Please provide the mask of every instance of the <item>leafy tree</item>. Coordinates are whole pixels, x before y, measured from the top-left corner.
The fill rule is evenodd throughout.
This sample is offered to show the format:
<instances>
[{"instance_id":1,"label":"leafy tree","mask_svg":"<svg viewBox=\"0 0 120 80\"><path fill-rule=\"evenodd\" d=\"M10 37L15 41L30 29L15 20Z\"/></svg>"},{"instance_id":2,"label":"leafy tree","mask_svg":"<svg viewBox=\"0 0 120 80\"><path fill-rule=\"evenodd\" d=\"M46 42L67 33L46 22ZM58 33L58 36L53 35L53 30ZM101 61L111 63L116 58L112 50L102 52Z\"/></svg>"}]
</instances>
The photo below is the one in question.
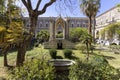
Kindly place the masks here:
<instances>
[{"instance_id":1,"label":"leafy tree","mask_svg":"<svg viewBox=\"0 0 120 80\"><path fill-rule=\"evenodd\" d=\"M56 36L56 38L63 38L63 33L58 33Z\"/></svg>"},{"instance_id":2,"label":"leafy tree","mask_svg":"<svg viewBox=\"0 0 120 80\"><path fill-rule=\"evenodd\" d=\"M21 42L21 47L19 47L19 50L21 48L21 50L18 51L19 55L18 54L20 61L19 60L17 65L19 65L23 64L23 62L25 59L25 55L27 47L28 46L30 41L34 35L37 23L38 16L44 14L49 6L51 6L54 2L55 4L56 0L50 0L43 5L41 9L40 8L41 5L43 0L37 0L35 5L34 3L33 5L32 1L34 0L21 0L24 5L26 8L29 14L29 19L31 26L30 24L29 37L30 38L26 39L22 44ZM69 4L73 1L71 0L61 0L59 1L63 1L67 4L68 3Z\"/></svg>"},{"instance_id":3,"label":"leafy tree","mask_svg":"<svg viewBox=\"0 0 120 80\"><path fill-rule=\"evenodd\" d=\"M34 34L37 22L38 16L46 12L47 7L48 7L53 4L56 0L51 0L47 3L45 4L41 10L39 10L40 5L42 1L43 0L37 0L37 4L36 5L35 4L33 9L33 6L33 5L31 1L33 0L21 0L24 5L26 8L29 14L30 24L31 24L30 27L29 34L27 36L29 37L23 41L19 47L18 53L17 58L18 56L17 62L17 66L18 66L22 65L25 59L25 55L27 47L28 47L29 43L31 40Z\"/></svg>"},{"instance_id":4,"label":"leafy tree","mask_svg":"<svg viewBox=\"0 0 120 80\"><path fill-rule=\"evenodd\" d=\"M103 38L104 40L105 34L107 34L107 38L110 40L113 39L114 35L117 35L115 34L120 35L119 33L120 27L120 23L118 22L116 23L114 23L107 26L102 30L101 29L101 33L100 31L101 35Z\"/></svg>"},{"instance_id":5,"label":"leafy tree","mask_svg":"<svg viewBox=\"0 0 120 80\"><path fill-rule=\"evenodd\" d=\"M99 34L100 36L101 34L101 38L104 39L105 39L105 33L106 29L102 29Z\"/></svg>"},{"instance_id":6,"label":"leafy tree","mask_svg":"<svg viewBox=\"0 0 120 80\"><path fill-rule=\"evenodd\" d=\"M37 35L37 39L41 42L45 42L49 40L49 36L50 36L49 32L46 30L41 30Z\"/></svg>"},{"instance_id":7,"label":"leafy tree","mask_svg":"<svg viewBox=\"0 0 120 80\"><path fill-rule=\"evenodd\" d=\"M74 28L70 29L70 30L69 34L70 33L69 37L72 42L79 42L79 39L83 34L84 36L84 32L87 32L86 28Z\"/></svg>"},{"instance_id":8,"label":"leafy tree","mask_svg":"<svg viewBox=\"0 0 120 80\"><path fill-rule=\"evenodd\" d=\"M18 45L20 41L21 43L24 38L23 34L22 21L21 22L19 11L19 7L18 7L12 3L9 3L9 6L7 6L7 10L4 10L2 13L3 17L2 15L0 19L1 20L0 29L0 35L2 35L0 38L0 45L1 43L0 47L2 48L2 52L4 55L4 66L8 66L7 61L7 53L9 49L10 49L12 45ZM5 5L1 5L4 7L5 7ZM15 18L17 19L14 19Z\"/></svg>"},{"instance_id":9,"label":"leafy tree","mask_svg":"<svg viewBox=\"0 0 120 80\"><path fill-rule=\"evenodd\" d=\"M22 41L23 35L22 36L23 30L22 32L22 27L21 23L16 22L12 22L11 25L12 26L7 29L4 27L0 27L1 31L0 29L0 35L2 35L0 38L0 47L2 48L2 52L4 55L4 66L8 66L7 61L7 51L12 47L10 46L19 44L20 41Z\"/></svg>"},{"instance_id":10,"label":"leafy tree","mask_svg":"<svg viewBox=\"0 0 120 80\"><path fill-rule=\"evenodd\" d=\"M92 25L92 17L93 19L96 15L96 13L97 13L100 6L100 0L80 0L81 3L80 4L81 12L82 10L83 14L85 14L89 19L89 25L88 30L89 34L92 34L92 29L91 31Z\"/></svg>"},{"instance_id":11,"label":"leafy tree","mask_svg":"<svg viewBox=\"0 0 120 80\"><path fill-rule=\"evenodd\" d=\"M91 47L92 38L91 34L85 33L83 33L85 34L81 36L80 39L82 42L83 43L87 44L86 45L87 53L87 60L89 60L89 53L90 55L89 50Z\"/></svg>"},{"instance_id":12,"label":"leafy tree","mask_svg":"<svg viewBox=\"0 0 120 80\"><path fill-rule=\"evenodd\" d=\"M120 40L120 29L117 29L117 33Z\"/></svg>"}]
</instances>

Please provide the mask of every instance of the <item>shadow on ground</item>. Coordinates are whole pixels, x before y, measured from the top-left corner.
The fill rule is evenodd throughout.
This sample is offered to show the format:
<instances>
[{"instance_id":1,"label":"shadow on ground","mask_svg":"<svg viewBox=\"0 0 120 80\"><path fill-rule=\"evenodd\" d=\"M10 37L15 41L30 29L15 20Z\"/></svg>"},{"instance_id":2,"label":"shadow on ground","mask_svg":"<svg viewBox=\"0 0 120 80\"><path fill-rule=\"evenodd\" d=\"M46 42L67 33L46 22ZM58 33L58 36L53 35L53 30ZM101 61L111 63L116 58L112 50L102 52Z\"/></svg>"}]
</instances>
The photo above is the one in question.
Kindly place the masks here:
<instances>
[{"instance_id":1,"label":"shadow on ground","mask_svg":"<svg viewBox=\"0 0 120 80\"><path fill-rule=\"evenodd\" d=\"M71 56L70 59L77 60L75 59L79 59L79 58L75 56Z\"/></svg>"},{"instance_id":2,"label":"shadow on ground","mask_svg":"<svg viewBox=\"0 0 120 80\"><path fill-rule=\"evenodd\" d=\"M117 59L115 57L109 56L104 56L104 55L102 56L106 59L108 59L112 60L113 59Z\"/></svg>"},{"instance_id":3,"label":"shadow on ground","mask_svg":"<svg viewBox=\"0 0 120 80\"><path fill-rule=\"evenodd\" d=\"M6 78L2 77L0 77L0 80L6 80Z\"/></svg>"},{"instance_id":4,"label":"shadow on ground","mask_svg":"<svg viewBox=\"0 0 120 80\"><path fill-rule=\"evenodd\" d=\"M111 59L109 60L115 59L117 58L110 56L101 55L94 53L89 54L91 55L98 56L102 56L106 59Z\"/></svg>"}]
</instances>

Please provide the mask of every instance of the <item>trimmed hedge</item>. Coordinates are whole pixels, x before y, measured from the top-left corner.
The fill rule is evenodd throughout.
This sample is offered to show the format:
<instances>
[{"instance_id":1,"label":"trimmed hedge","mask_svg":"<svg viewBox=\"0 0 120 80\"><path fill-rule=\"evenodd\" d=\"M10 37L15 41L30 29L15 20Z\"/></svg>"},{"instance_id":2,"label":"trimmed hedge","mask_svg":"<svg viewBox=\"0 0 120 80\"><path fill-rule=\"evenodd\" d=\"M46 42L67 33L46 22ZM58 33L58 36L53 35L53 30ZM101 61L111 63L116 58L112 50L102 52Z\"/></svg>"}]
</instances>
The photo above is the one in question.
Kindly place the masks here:
<instances>
[{"instance_id":1,"label":"trimmed hedge","mask_svg":"<svg viewBox=\"0 0 120 80\"><path fill-rule=\"evenodd\" d=\"M50 49L49 51L51 58L56 59L57 51L56 49Z\"/></svg>"},{"instance_id":2,"label":"trimmed hedge","mask_svg":"<svg viewBox=\"0 0 120 80\"><path fill-rule=\"evenodd\" d=\"M63 54L64 52L64 57L67 58L71 58L73 53L71 49L64 49Z\"/></svg>"}]
</instances>

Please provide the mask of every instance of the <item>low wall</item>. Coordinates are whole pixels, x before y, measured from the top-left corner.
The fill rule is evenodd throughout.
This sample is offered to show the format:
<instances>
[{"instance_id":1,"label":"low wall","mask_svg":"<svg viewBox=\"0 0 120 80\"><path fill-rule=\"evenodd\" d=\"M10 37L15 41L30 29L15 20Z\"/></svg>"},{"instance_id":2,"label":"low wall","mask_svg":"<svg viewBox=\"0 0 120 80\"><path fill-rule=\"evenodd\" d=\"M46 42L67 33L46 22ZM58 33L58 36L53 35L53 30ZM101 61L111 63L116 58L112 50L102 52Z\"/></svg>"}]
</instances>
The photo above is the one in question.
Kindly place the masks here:
<instances>
[{"instance_id":1,"label":"low wall","mask_svg":"<svg viewBox=\"0 0 120 80\"><path fill-rule=\"evenodd\" d=\"M52 40L48 42L44 43L44 48L47 49L53 48L57 49L58 48L57 43L59 42L59 38L58 40ZM67 40L61 39L62 45L63 50L64 49L66 48L70 49L69 48L71 49L74 48L74 43L71 42Z\"/></svg>"}]
</instances>

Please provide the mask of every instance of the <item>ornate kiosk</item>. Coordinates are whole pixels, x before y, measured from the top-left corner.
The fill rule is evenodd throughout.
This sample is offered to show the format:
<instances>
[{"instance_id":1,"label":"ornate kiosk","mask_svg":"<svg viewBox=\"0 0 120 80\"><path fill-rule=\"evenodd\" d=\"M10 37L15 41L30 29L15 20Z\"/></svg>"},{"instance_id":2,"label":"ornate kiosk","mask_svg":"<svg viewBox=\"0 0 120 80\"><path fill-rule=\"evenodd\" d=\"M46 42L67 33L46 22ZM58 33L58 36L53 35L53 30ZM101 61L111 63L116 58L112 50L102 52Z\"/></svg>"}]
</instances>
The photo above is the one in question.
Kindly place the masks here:
<instances>
[{"instance_id":1,"label":"ornate kiosk","mask_svg":"<svg viewBox=\"0 0 120 80\"><path fill-rule=\"evenodd\" d=\"M73 48L74 46L74 44L73 43L69 41L69 19L65 18L67 19L63 19L61 16L59 17L55 20L54 21L51 17L50 24L50 28L49 29L50 35L49 42L44 43L44 48L55 48L59 49L66 48Z\"/></svg>"}]
</instances>

